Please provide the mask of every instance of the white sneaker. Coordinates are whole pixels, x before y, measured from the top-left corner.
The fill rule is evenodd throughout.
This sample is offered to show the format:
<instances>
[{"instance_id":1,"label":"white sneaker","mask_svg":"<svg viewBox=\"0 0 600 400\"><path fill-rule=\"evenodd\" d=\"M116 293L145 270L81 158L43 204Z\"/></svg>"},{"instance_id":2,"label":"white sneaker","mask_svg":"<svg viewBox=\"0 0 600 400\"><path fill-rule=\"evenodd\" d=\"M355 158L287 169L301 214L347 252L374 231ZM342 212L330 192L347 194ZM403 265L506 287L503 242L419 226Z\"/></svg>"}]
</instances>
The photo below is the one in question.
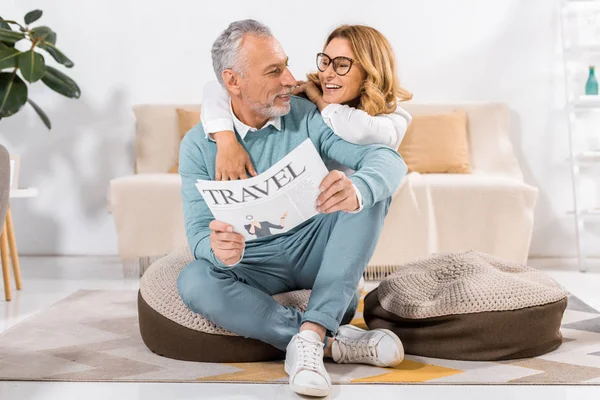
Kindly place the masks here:
<instances>
[{"instance_id":1,"label":"white sneaker","mask_svg":"<svg viewBox=\"0 0 600 400\"><path fill-rule=\"evenodd\" d=\"M367 364L382 367L392 367L401 363L404 358L404 349L399 337L390 330L382 329L376 329L368 331L362 329L351 325L344 325L339 328L338 333L332 345L332 352L333 360L338 363L356 363Z\"/></svg>"},{"instance_id":2,"label":"white sneaker","mask_svg":"<svg viewBox=\"0 0 600 400\"><path fill-rule=\"evenodd\" d=\"M327 396L330 390L331 385L331 381L323 363L323 342L317 332L309 330L305 330L293 336L286 349L285 370L289 377L290 386L293 391L299 394L321 397Z\"/></svg>"}]
</instances>

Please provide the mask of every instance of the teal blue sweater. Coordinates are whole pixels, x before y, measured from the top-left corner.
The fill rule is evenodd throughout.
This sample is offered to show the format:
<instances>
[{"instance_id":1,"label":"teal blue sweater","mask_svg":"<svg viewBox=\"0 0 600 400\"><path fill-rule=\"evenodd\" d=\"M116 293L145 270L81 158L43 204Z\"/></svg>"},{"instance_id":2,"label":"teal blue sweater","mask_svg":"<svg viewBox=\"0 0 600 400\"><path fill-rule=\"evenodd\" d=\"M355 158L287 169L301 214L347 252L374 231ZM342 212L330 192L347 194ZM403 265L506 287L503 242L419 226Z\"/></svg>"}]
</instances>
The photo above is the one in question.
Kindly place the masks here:
<instances>
[{"instance_id":1,"label":"teal blue sweater","mask_svg":"<svg viewBox=\"0 0 600 400\"><path fill-rule=\"evenodd\" d=\"M407 167L397 151L382 145L356 145L346 142L335 134L324 122L316 106L308 100L298 97L291 97L291 111L281 118L281 131L270 125L255 132L248 132L243 141L238 134L238 140L248 152L258 173L261 174L309 137L325 162L335 161L356 171L350 178L362 195L364 207L370 207L374 204L391 196L397 188L407 172ZM197 180L215 180L216 143L207 139L201 123L190 130L183 139L180 148L179 172L182 178L182 186L181 191L186 233L189 245L196 259L204 258L217 265L225 265L215 257L210 245L210 233L209 223L215 219L195 185ZM300 227L265 239L270 240L275 236L290 234Z\"/></svg>"}]
</instances>

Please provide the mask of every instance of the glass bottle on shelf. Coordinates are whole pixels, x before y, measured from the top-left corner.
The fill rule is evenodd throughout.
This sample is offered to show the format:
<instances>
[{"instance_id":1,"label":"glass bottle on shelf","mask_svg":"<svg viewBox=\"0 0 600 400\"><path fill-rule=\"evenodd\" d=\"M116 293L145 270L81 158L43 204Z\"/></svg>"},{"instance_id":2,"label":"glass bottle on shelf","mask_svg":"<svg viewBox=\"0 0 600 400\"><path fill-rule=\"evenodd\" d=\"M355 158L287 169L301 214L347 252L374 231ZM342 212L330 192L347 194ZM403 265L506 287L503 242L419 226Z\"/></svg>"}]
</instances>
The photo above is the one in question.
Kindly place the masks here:
<instances>
[{"instance_id":1,"label":"glass bottle on shelf","mask_svg":"<svg viewBox=\"0 0 600 400\"><path fill-rule=\"evenodd\" d=\"M598 90L598 83L595 76L595 67L590 65L589 70L589 74L585 87L585 91L586 95L598 95L599 91Z\"/></svg>"}]
</instances>

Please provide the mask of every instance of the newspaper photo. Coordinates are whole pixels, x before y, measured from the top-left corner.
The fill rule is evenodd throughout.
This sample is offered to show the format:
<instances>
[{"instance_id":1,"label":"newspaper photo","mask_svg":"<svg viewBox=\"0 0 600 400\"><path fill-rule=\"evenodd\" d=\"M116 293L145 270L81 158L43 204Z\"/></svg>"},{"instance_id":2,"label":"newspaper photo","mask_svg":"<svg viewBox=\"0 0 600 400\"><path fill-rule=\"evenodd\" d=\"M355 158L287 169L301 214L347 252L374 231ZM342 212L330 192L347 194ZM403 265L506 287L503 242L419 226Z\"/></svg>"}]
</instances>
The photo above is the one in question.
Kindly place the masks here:
<instances>
[{"instance_id":1,"label":"newspaper photo","mask_svg":"<svg viewBox=\"0 0 600 400\"><path fill-rule=\"evenodd\" d=\"M196 186L216 219L234 226L234 232L242 234L248 240L284 233L316 215L316 201L320 193L319 186L329 172L310 139L306 140L263 173L248 179L232 181L210 181L198 180Z\"/></svg>"}]
</instances>

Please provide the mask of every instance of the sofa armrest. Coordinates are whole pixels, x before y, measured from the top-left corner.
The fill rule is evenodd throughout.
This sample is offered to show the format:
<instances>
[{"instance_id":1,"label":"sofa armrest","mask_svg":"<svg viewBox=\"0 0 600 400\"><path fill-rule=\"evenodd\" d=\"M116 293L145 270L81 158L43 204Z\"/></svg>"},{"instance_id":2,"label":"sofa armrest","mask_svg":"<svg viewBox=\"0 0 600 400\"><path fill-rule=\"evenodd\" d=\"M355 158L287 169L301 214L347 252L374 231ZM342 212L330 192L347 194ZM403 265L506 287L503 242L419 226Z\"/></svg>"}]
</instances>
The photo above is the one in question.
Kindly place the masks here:
<instances>
[{"instance_id":1,"label":"sofa armrest","mask_svg":"<svg viewBox=\"0 0 600 400\"><path fill-rule=\"evenodd\" d=\"M108 195L109 207L113 215L118 237L120 255L122 260L130 260L140 257L146 257L166 254L174 249L187 246L187 239L185 234L184 221L180 191L181 185L181 177L177 174L158 173L160 174L139 174L118 178L111 180Z\"/></svg>"}]
</instances>

